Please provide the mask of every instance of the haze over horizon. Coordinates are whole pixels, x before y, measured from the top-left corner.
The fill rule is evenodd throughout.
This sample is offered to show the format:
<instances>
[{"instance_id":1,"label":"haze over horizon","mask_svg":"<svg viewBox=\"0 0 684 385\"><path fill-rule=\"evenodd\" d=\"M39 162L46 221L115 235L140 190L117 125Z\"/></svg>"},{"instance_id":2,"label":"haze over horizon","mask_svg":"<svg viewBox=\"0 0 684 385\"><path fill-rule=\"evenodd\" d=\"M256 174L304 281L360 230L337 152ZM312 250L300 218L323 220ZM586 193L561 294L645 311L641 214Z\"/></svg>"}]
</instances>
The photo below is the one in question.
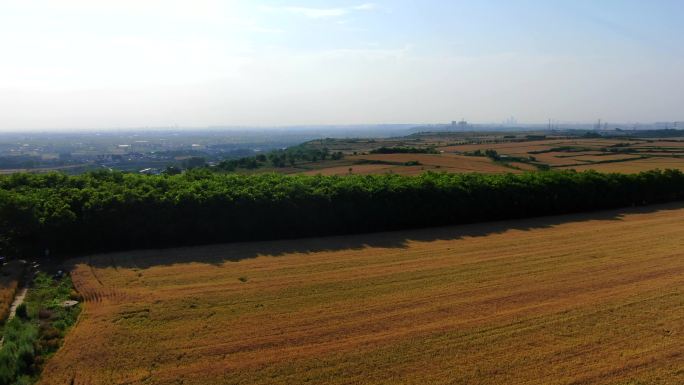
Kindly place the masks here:
<instances>
[{"instance_id":1,"label":"haze over horizon","mask_svg":"<svg viewBox=\"0 0 684 385\"><path fill-rule=\"evenodd\" d=\"M339 125L385 123L440 123L462 118L482 122L500 122L514 115L519 122L574 121L644 122L684 120L682 109L684 98L684 1L559 1L544 3L533 1L340 1L98 0L4 0L0 6L0 130L73 129L122 127Z\"/></svg>"}]
</instances>

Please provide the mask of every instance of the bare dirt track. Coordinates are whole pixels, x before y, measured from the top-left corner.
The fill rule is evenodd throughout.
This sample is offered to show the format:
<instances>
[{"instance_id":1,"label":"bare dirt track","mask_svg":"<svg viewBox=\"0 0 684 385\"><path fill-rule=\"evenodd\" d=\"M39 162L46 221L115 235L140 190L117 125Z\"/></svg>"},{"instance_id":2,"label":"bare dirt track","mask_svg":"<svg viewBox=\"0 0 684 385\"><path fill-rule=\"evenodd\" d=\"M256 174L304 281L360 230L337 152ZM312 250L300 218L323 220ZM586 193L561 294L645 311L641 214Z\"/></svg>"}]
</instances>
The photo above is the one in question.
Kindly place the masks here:
<instances>
[{"instance_id":1,"label":"bare dirt track","mask_svg":"<svg viewBox=\"0 0 684 385\"><path fill-rule=\"evenodd\" d=\"M628 210L391 233L110 254L74 261L73 280L87 300L82 317L45 369L41 384L594 384L683 384L684 376L684 203Z\"/></svg>"},{"instance_id":2,"label":"bare dirt track","mask_svg":"<svg viewBox=\"0 0 684 385\"><path fill-rule=\"evenodd\" d=\"M0 279L0 320L6 320L12 311L13 301L15 301L15 296L19 287L19 282L24 271L24 265L20 261L11 261L0 268L1 272Z\"/></svg>"}]
</instances>

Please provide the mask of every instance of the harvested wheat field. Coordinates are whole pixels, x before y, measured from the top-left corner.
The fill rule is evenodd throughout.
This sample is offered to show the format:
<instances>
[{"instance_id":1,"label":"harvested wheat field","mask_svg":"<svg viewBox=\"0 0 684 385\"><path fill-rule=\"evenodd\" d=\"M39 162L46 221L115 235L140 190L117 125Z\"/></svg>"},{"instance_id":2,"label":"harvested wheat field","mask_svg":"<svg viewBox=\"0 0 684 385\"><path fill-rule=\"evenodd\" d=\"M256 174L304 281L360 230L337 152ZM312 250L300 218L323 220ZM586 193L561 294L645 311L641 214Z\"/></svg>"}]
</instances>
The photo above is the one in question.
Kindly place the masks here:
<instances>
[{"instance_id":1,"label":"harvested wheat field","mask_svg":"<svg viewBox=\"0 0 684 385\"><path fill-rule=\"evenodd\" d=\"M72 277L86 300L83 316L66 338L64 347L48 362L41 384L621 384L683 384L684 376L684 203L628 210L379 234L109 254L74 261Z\"/></svg>"},{"instance_id":2,"label":"harvested wheat field","mask_svg":"<svg viewBox=\"0 0 684 385\"><path fill-rule=\"evenodd\" d=\"M671 148L678 148L684 150L684 142L680 139L674 139L669 140L662 140L648 141L643 143L639 143L635 145L635 147L656 148L660 147Z\"/></svg>"},{"instance_id":3,"label":"harvested wheat field","mask_svg":"<svg viewBox=\"0 0 684 385\"><path fill-rule=\"evenodd\" d=\"M598 162L615 161L619 160L621 161L632 160L636 160L641 159L641 155L625 154L593 154L578 155L571 158L578 161L587 161Z\"/></svg>"},{"instance_id":4,"label":"harvested wheat field","mask_svg":"<svg viewBox=\"0 0 684 385\"><path fill-rule=\"evenodd\" d=\"M565 168L574 169L578 171L593 170L601 172L635 173L656 169L673 169L684 170L684 158L651 157L651 158L609 163L591 164L567 167Z\"/></svg>"},{"instance_id":5,"label":"harvested wheat field","mask_svg":"<svg viewBox=\"0 0 684 385\"><path fill-rule=\"evenodd\" d=\"M557 167L569 165L573 165L584 162L589 162L577 159L573 159L573 157L568 156L568 153L556 152L552 152L548 153L545 153L533 155L537 160L548 165ZM582 155L581 153L579 154L570 154L573 155Z\"/></svg>"},{"instance_id":6,"label":"harvested wheat field","mask_svg":"<svg viewBox=\"0 0 684 385\"><path fill-rule=\"evenodd\" d=\"M374 174L382 174L390 172L393 169L398 168L398 166L383 164L364 164L362 165L348 165L317 169L303 172L301 173L305 175L344 175L352 173L353 174L363 175Z\"/></svg>"},{"instance_id":7,"label":"harvested wheat field","mask_svg":"<svg viewBox=\"0 0 684 385\"><path fill-rule=\"evenodd\" d=\"M566 145L571 142L570 140L556 139L551 140L530 141L516 142L492 143L463 144L441 147L438 149L448 152L470 152L478 150L483 151L487 149L493 149L501 153L512 155L522 155L526 154L530 151L535 151L548 150L555 147Z\"/></svg>"},{"instance_id":8,"label":"harvested wheat field","mask_svg":"<svg viewBox=\"0 0 684 385\"><path fill-rule=\"evenodd\" d=\"M357 162L363 161L382 162L377 164L354 164L309 170L301 173L307 175L337 175L356 174L360 175L392 173L402 175L417 175L429 171L457 173L519 173L519 170L500 164L495 163L491 159L484 157L463 156L450 154L371 154L365 155L351 156L347 159ZM405 165L409 162L418 162L420 165ZM530 168L536 170L535 166Z\"/></svg>"},{"instance_id":9,"label":"harvested wheat field","mask_svg":"<svg viewBox=\"0 0 684 385\"><path fill-rule=\"evenodd\" d=\"M588 149L582 153L590 153L592 149L596 150L622 142L618 140L606 139L597 140L585 139L552 139L550 140L524 141L516 142L492 143L468 144L440 147L439 149L444 151L451 152L455 151L462 152L491 149L503 154L522 156L537 151L548 151L554 148L563 147L580 147Z\"/></svg>"},{"instance_id":10,"label":"harvested wheat field","mask_svg":"<svg viewBox=\"0 0 684 385\"><path fill-rule=\"evenodd\" d=\"M490 159L485 157L478 157L449 154L372 154L350 157L348 159L357 160L361 160L404 163L403 162L419 161L422 166L438 166L445 171L454 172L504 173L515 171L510 168L494 162Z\"/></svg>"}]
</instances>

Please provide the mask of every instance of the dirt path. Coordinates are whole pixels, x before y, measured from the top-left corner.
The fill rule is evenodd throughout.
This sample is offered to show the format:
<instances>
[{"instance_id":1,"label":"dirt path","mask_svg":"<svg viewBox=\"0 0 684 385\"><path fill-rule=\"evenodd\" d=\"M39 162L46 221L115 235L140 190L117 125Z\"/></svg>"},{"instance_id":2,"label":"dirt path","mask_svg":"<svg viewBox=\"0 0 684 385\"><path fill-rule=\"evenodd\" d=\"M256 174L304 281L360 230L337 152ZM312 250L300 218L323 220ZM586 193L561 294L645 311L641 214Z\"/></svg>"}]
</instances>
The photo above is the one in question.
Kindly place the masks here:
<instances>
[{"instance_id":1,"label":"dirt path","mask_svg":"<svg viewBox=\"0 0 684 385\"><path fill-rule=\"evenodd\" d=\"M22 287L15 296L13 303L11 304L9 316L8 315L7 321L8 321L14 318L16 314L16 311L19 305L23 303L27 293L28 287Z\"/></svg>"},{"instance_id":2,"label":"dirt path","mask_svg":"<svg viewBox=\"0 0 684 385\"><path fill-rule=\"evenodd\" d=\"M14 299L10 307L10 311L8 316L5 322L5 324L15 317L17 308L24 302L28 289L28 285L23 285L18 291L15 295ZM2 348L4 341L4 336L0 336L0 348Z\"/></svg>"}]
</instances>

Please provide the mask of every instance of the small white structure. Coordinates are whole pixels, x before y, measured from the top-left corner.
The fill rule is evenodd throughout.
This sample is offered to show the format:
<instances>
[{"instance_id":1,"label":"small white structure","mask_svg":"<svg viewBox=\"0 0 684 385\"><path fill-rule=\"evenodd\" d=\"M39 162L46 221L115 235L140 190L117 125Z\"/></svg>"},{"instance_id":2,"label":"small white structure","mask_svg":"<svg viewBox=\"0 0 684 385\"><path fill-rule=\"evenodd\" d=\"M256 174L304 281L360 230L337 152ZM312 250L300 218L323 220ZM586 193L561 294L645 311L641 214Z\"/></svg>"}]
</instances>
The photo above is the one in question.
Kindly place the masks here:
<instances>
[{"instance_id":1,"label":"small white structure","mask_svg":"<svg viewBox=\"0 0 684 385\"><path fill-rule=\"evenodd\" d=\"M161 174L161 171L159 169L155 168L147 168L139 171L140 174L151 175L157 175Z\"/></svg>"},{"instance_id":2,"label":"small white structure","mask_svg":"<svg viewBox=\"0 0 684 385\"><path fill-rule=\"evenodd\" d=\"M73 300L66 300L61 303L60 306L65 308L69 308L77 305L80 302Z\"/></svg>"}]
</instances>

